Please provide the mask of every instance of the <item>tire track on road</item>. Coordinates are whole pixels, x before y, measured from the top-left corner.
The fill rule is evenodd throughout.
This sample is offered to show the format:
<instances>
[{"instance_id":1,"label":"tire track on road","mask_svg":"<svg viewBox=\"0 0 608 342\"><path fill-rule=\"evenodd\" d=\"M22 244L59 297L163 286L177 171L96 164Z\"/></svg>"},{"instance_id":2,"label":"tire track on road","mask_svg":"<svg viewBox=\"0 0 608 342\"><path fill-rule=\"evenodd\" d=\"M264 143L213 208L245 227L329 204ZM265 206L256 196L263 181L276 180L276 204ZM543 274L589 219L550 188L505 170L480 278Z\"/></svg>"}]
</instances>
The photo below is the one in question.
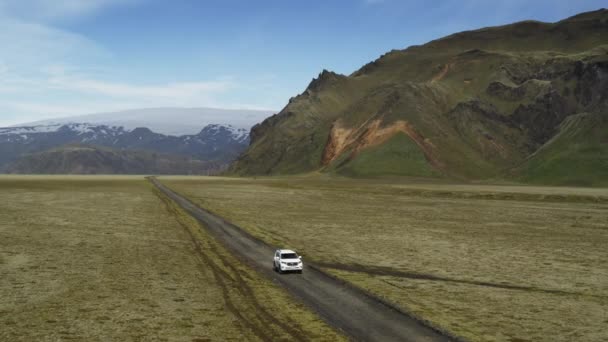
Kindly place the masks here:
<instances>
[{"instance_id":1,"label":"tire track on road","mask_svg":"<svg viewBox=\"0 0 608 342\"><path fill-rule=\"evenodd\" d=\"M355 340L374 341L454 341L461 340L411 315L397 307L326 273L313 265L305 263L305 269L303 275L280 275L274 272L269 265L275 248L256 238L247 232L216 215L197 206L187 199L173 191L154 178L148 178L160 191L202 224L208 232L249 265L272 280L309 307L327 322Z\"/></svg>"},{"instance_id":2,"label":"tire track on road","mask_svg":"<svg viewBox=\"0 0 608 342\"><path fill-rule=\"evenodd\" d=\"M231 313L235 315L241 324L247 328L263 341L269 341L278 335L269 328L273 326L284 332L290 336L290 340L297 341L306 341L308 340L299 326L282 321L282 318L273 316L268 310L261 305L252 288L240 274L239 270L218 250L217 246L212 243L204 248L199 240L193 233L188 225L181 220L174 203L161 192L156 189L157 195L164 204L167 211L174 216L176 220L188 235L198 258L199 258L201 267L209 267L222 293L223 298L227 308ZM239 308L237 303L247 302L247 306L255 307L256 311L255 317L246 317ZM237 298L232 297L229 284L238 294ZM221 265L213 259L217 258Z\"/></svg>"}]
</instances>

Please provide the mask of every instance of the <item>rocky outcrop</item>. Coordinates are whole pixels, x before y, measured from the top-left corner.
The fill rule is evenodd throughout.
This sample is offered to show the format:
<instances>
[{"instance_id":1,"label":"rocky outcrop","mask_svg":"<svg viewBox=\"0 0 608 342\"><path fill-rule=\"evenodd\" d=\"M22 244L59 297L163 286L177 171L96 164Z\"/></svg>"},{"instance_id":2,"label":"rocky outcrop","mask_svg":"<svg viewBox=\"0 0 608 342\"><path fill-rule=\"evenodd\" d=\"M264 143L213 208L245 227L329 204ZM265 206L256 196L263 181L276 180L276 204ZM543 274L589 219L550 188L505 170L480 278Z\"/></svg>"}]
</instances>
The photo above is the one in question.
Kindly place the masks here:
<instances>
[{"instance_id":1,"label":"rocky outcrop","mask_svg":"<svg viewBox=\"0 0 608 342\"><path fill-rule=\"evenodd\" d=\"M318 77L313 79L308 86L306 90L306 93L314 92L322 90L325 87L338 82L341 80L346 79L346 76L338 74L334 72L330 71L324 69L319 75Z\"/></svg>"}]
</instances>

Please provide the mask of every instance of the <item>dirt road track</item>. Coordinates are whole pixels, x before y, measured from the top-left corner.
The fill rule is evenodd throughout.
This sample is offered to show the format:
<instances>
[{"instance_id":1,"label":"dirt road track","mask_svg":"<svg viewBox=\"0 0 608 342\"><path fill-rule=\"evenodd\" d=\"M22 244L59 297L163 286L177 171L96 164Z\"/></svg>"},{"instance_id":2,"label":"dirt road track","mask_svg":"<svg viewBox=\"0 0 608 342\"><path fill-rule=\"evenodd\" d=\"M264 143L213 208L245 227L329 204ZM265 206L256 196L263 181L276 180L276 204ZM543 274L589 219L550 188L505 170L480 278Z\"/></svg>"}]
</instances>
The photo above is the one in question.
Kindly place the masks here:
<instances>
[{"instance_id":1,"label":"dirt road track","mask_svg":"<svg viewBox=\"0 0 608 342\"><path fill-rule=\"evenodd\" d=\"M274 248L250 235L242 229L195 205L187 199L174 192L154 178L148 178L156 187L204 225L210 233L238 255L247 263L283 287L290 293L306 304L322 317L328 323L342 331L351 338L359 341L452 341L453 339L427 326L387 303L381 301L366 293L346 284L332 277L305 261L305 269L303 274L279 275L272 270L272 257Z\"/></svg>"}]
</instances>

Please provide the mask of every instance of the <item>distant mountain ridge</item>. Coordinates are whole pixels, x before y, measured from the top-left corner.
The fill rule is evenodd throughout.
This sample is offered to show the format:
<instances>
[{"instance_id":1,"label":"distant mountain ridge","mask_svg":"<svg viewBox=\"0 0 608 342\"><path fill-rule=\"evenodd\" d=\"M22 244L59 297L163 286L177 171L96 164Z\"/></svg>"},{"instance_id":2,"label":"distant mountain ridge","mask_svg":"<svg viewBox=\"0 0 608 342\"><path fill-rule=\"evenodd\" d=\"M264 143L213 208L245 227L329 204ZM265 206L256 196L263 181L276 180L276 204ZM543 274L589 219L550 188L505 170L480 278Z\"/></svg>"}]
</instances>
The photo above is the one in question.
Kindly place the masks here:
<instances>
[{"instance_id":1,"label":"distant mountain ridge","mask_svg":"<svg viewBox=\"0 0 608 342\"><path fill-rule=\"evenodd\" d=\"M26 155L30 155L51 150L63 146L71 144L83 144L120 150L147 151L191 158L205 162L213 162L221 166L229 163L245 149L249 141L249 135L247 129L224 125L213 124L203 127L197 134L176 136L156 133L146 127L140 127L133 129L126 129L120 126L112 126L83 123L69 123L65 124L53 124L0 128L0 170L5 170L12 163Z\"/></svg>"},{"instance_id":2,"label":"distant mountain ridge","mask_svg":"<svg viewBox=\"0 0 608 342\"><path fill-rule=\"evenodd\" d=\"M292 98L284 109L252 128L250 145L229 170L240 175L294 174L318 171L358 177L386 176L445 177L463 180L506 179L542 184L608 186L608 10L602 9L551 23L529 21L457 33L422 45L389 52L350 75L341 75L325 70L314 79L303 93Z\"/></svg>"},{"instance_id":3,"label":"distant mountain ridge","mask_svg":"<svg viewBox=\"0 0 608 342\"><path fill-rule=\"evenodd\" d=\"M225 166L215 162L205 162L187 157L157 153L148 151L126 150L120 150L88 145L67 145L40 152L25 155L5 168L7 173L24 174L172 174L195 175L206 175L216 173L222 170Z\"/></svg>"},{"instance_id":4,"label":"distant mountain ridge","mask_svg":"<svg viewBox=\"0 0 608 342\"><path fill-rule=\"evenodd\" d=\"M152 108L136 109L114 112L90 114L60 118L56 118L21 124L13 126L38 126L61 125L75 123L87 123L93 125L100 125L122 127L127 130L132 130L138 127L145 127L159 134L180 136L197 134L202 127L214 124L249 130L254 125L275 112L270 110L227 109L215 108L186 108L166 107L164 108Z\"/></svg>"}]
</instances>

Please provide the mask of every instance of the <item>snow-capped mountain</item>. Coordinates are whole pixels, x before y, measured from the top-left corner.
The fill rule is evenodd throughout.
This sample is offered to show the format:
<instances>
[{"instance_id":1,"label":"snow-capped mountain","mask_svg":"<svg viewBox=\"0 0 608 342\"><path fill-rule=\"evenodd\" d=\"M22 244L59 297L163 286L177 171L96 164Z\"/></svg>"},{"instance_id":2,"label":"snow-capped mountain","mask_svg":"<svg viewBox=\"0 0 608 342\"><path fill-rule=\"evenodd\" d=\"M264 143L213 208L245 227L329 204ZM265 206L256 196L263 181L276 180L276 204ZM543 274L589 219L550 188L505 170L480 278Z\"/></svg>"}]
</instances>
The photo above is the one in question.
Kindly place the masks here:
<instances>
[{"instance_id":1,"label":"snow-capped mountain","mask_svg":"<svg viewBox=\"0 0 608 342\"><path fill-rule=\"evenodd\" d=\"M99 136L115 136L127 133L132 130L126 130L122 127L116 126L97 125L86 123L74 123L62 124L57 123L53 124L41 124L30 126L4 127L0 127L0 142L24 142L30 139L34 139L48 136L43 134L58 133L64 133L81 136L83 144L89 140L94 140Z\"/></svg>"},{"instance_id":2,"label":"snow-capped mountain","mask_svg":"<svg viewBox=\"0 0 608 342\"><path fill-rule=\"evenodd\" d=\"M145 127L127 128L121 126L86 123L50 123L0 128L0 170L6 169L7 165L27 154L35 153L70 144L83 144L106 147L123 150L142 150L174 155L185 156L203 161L212 161L227 164L245 149L249 141L248 129L225 125L213 124L207 125L197 133L177 136L157 133Z\"/></svg>"},{"instance_id":3,"label":"snow-capped mountain","mask_svg":"<svg viewBox=\"0 0 608 342\"><path fill-rule=\"evenodd\" d=\"M262 121L274 112L269 110L260 110L201 108L150 108L148 109L137 109L117 112L93 114L52 119L21 124L17 126L40 127L45 127L75 123L88 123L92 125L100 125L122 127L127 130L132 130L138 127L146 127L155 132L166 135L174 135L179 136L196 134L200 128L209 125L216 124L248 130L255 124Z\"/></svg>"}]
</instances>

